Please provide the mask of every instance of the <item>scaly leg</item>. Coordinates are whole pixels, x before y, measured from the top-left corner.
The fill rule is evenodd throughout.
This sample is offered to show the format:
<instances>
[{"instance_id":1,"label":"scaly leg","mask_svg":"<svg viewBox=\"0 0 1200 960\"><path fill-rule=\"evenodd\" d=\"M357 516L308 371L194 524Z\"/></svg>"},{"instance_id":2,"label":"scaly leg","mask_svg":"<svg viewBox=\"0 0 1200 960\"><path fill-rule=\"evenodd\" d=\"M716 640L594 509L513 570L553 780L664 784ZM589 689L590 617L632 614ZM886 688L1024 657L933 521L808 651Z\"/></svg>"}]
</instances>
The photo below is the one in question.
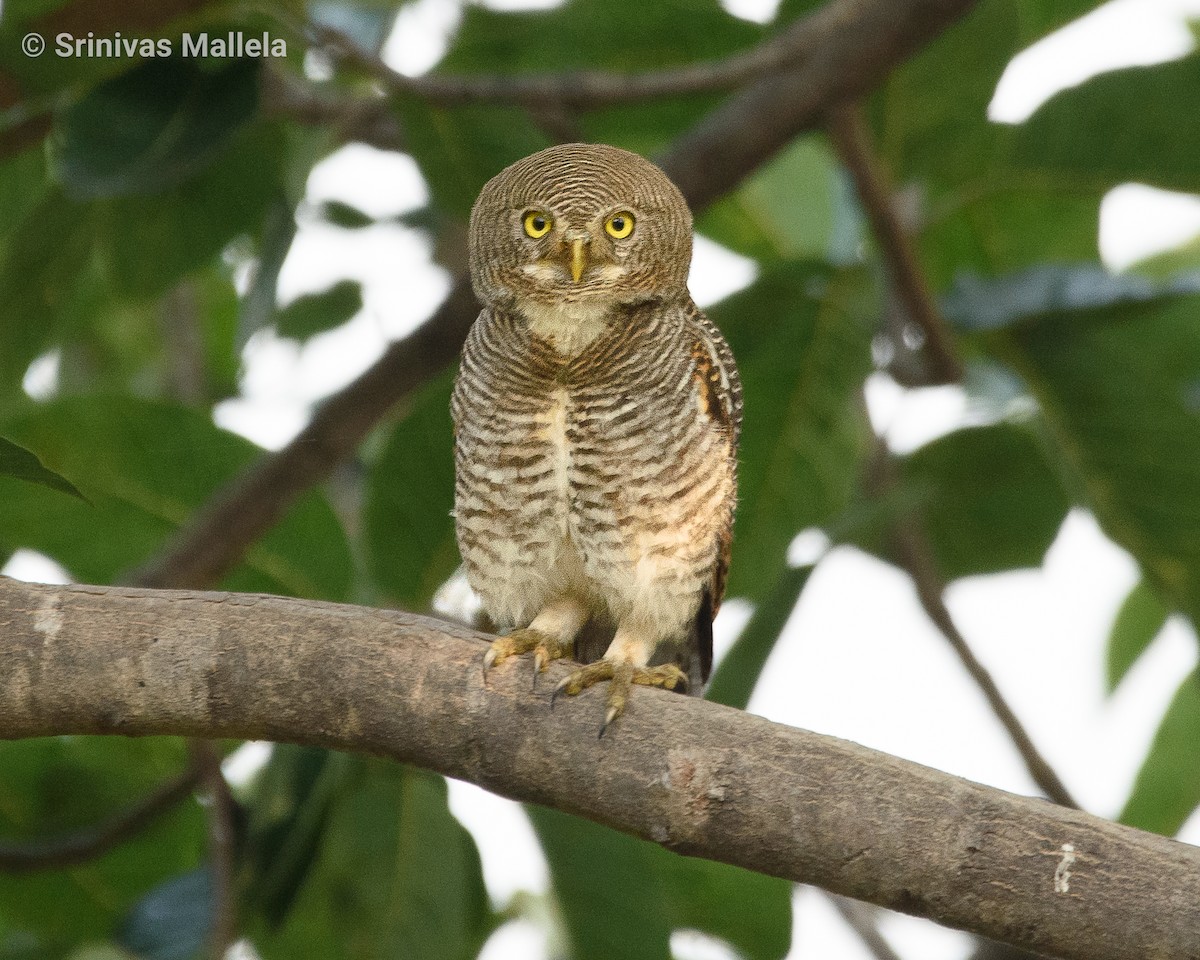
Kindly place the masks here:
<instances>
[{"instance_id":1,"label":"scaly leg","mask_svg":"<svg viewBox=\"0 0 1200 960\"><path fill-rule=\"evenodd\" d=\"M603 737L608 728L625 710L633 684L661 687L670 690L686 690L688 682L686 674L675 664L664 664L653 667L646 666L658 643L641 637L622 626L602 659L582 667L568 676L555 687L551 700L552 705L559 694L574 695L589 687L602 682L609 682L606 714L598 736Z\"/></svg>"},{"instance_id":2,"label":"scaly leg","mask_svg":"<svg viewBox=\"0 0 1200 960\"><path fill-rule=\"evenodd\" d=\"M572 598L562 598L545 606L527 628L515 630L493 642L484 657L483 666L485 677L488 670L512 656L519 655L530 651L534 651L533 680L535 687L538 674L553 660L569 656L573 651L573 641L589 616L585 606Z\"/></svg>"}]
</instances>

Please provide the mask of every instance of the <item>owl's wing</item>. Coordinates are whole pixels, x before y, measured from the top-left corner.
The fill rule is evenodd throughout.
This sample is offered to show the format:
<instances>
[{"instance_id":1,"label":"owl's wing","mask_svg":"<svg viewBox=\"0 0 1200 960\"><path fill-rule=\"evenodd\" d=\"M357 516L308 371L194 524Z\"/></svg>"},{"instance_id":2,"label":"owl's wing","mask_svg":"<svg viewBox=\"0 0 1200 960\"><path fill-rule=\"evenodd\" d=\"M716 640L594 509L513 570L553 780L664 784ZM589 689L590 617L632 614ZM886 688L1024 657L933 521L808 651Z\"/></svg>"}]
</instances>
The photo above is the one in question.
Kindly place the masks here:
<instances>
[{"instance_id":1,"label":"owl's wing","mask_svg":"<svg viewBox=\"0 0 1200 960\"><path fill-rule=\"evenodd\" d=\"M692 304L689 318L694 337L692 346L693 376L698 394L698 407L705 416L728 436L730 468L735 467L742 422L742 385L731 350L715 324ZM717 560L696 618L695 631L702 677L706 682L711 671L712 657L712 622L720 607L725 591L731 555L732 535L732 511L730 521L718 532Z\"/></svg>"},{"instance_id":2,"label":"owl's wing","mask_svg":"<svg viewBox=\"0 0 1200 960\"><path fill-rule=\"evenodd\" d=\"M697 373L704 383L702 398L710 415L729 430L733 448L732 453L736 455L742 424L742 385L731 349L715 324L692 303L689 318L695 337L693 352Z\"/></svg>"}]
</instances>

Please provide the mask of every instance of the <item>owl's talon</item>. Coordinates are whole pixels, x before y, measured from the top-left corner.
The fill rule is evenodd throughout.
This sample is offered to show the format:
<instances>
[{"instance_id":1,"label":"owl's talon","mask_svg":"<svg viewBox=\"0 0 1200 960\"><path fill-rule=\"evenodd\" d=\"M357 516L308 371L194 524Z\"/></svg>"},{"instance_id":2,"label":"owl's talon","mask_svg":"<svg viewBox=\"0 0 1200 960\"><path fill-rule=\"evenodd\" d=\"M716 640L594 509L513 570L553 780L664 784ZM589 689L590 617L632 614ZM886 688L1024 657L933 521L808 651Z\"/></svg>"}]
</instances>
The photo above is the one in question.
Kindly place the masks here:
<instances>
[{"instance_id":1,"label":"owl's talon","mask_svg":"<svg viewBox=\"0 0 1200 960\"><path fill-rule=\"evenodd\" d=\"M664 664L653 667L638 667L602 659L585 666L569 675L557 684L551 694L551 706L552 710L559 694L574 696L591 686L606 681L610 683L605 718L599 732L599 738L603 737L613 722L623 714L628 701L632 685L658 686L669 690L686 690L688 683L687 675L675 664Z\"/></svg>"},{"instance_id":2,"label":"owl's talon","mask_svg":"<svg viewBox=\"0 0 1200 960\"><path fill-rule=\"evenodd\" d=\"M605 719L599 730L598 739L602 739L610 725L619 715L621 711L614 706L610 706L606 712Z\"/></svg>"},{"instance_id":3,"label":"owl's talon","mask_svg":"<svg viewBox=\"0 0 1200 960\"><path fill-rule=\"evenodd\" d=\"M535 690L537 677L551 660L563 658L571 651L571 645L539 630L527 628L514 631L493 641L483 659L483 670L485 679L488 671L511 657L533 651L534 686Z\"/></svg>"}]
</instances>

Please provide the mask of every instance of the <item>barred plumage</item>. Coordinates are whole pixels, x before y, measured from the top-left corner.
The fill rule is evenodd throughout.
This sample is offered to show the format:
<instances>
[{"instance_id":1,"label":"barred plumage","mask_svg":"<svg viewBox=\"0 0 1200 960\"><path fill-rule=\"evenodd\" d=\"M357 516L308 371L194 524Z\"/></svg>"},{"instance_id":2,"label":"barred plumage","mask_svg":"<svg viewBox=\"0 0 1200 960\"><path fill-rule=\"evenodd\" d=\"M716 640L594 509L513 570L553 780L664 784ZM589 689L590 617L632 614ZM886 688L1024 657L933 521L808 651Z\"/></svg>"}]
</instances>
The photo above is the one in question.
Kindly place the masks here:
<instances>
[{"instance_id":1,"label":"barred plumage","mask_svg":"<svg viewBox=\"0 0 1200 960\"><path fill-rule=\"evenodd\" d=\"M740 384L728 345L686 293L692 223L683 199L661 171L638 156L603 146L569 145L537 153L502 172L485 187L471 217L471 265L477 293L487 305L469 334L452 400L456 437L456 520L459 546L470 583L499 627L525 629L493 646L489 663L536 647L536 669L566 653L590 623L610 641L600 663L567 679L567 692L613 677L609 720L622 710L629 681L674 686L681 678L664 664L681 664L698 692L711 664L711 624L724 590L734 507L736 450L741 418ZM603 225L619 217L629 236Z\"/></svg>"}]
</instances>

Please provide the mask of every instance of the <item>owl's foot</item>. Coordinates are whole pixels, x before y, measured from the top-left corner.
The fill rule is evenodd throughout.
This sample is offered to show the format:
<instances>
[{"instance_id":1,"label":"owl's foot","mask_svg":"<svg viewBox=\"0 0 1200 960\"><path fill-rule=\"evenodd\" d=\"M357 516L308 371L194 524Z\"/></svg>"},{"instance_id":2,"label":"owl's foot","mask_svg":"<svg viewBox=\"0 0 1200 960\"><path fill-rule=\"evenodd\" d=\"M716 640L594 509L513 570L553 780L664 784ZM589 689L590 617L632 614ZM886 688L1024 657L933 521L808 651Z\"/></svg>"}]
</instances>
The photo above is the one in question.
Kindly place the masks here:
<instances>
[{"instance_id":1,"label":"owl's foot","mask_svg":"<svg viewBox=\"0 0 1200 960\"><path fill-rule=\"evenodd\" d=\"M634 684L661 687L668 690L686 690L688 683L687 675L675 664L664 664L653 667L643 667L601 659L576 670L557 685L552 693L551 707L560 693L572 696L593 685L606 681L610 684L605 718L598 735L603 737L608 728L623 712Z\"/></svg>"},{"instance_id":2,"label":"owl's foot","mask_svg":"<svg viewBox=\"0 0 1200 960\"><path fill-rule=\"evenodd\" d=\"M485 677L488 670L513 656L534 651L533 680L535 687L538 674L544 671L550 661L568 656L573 652L573 645L541 631L528 628L514 631L493 641L484 658L483 669Z\"/></svg>"}]
</instances>

